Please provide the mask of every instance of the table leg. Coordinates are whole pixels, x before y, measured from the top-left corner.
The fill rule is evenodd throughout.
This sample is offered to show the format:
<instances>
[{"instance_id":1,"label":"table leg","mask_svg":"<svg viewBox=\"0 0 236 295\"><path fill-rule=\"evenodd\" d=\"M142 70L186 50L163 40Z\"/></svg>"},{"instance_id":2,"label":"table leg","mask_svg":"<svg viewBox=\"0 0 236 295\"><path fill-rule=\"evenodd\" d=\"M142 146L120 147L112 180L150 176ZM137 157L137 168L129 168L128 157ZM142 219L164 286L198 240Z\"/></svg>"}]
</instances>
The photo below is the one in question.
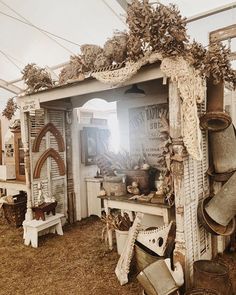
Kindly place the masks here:
<instances>
[{"instance_id":1,"label":"table leg","mask_svg":"<svg viewBox=\"0 0 236 295\"><path fill-rule=\"evenodd\" d=\"M35 229L31 229L29 235L30 233L30 238L32 247L37 248L38 246L38 231Z\"/></svg>"},{"instance_id":2,"label":"table leg","mask_svg":"<svg viewBox=\"0 0 236 295\"><path fill-rule=\"evenodd\" d=\"M163 207L162 211L163 209L163 220L165 225L169 225L170 221L170 214L168 209L164 209Z\"/></svg>"},{"instance_id":3,"label":"table leg","mask_svg":"<svg viewBox=\"0 0 236 295\"><path fill-rule=\"evenodd\" d=\"M112 231L109 227L108 221L107 223L107 233L108 239L109 249L112 250L113 248L112 232ZM110 207L109 209L107 200L104 199L104 207L106 215L107 217L110 213Z\"/></svg>"},{"instance_id":4,"label":"table leg","mask_svg":"<svg viewBox=\"0 0 236 295\"><path fill-rule=\"evenodd\" d=\"M56 226L56 231L58 235L63 235L62 225L61 224L61 220Z\"/></svg>"}]
</instances>

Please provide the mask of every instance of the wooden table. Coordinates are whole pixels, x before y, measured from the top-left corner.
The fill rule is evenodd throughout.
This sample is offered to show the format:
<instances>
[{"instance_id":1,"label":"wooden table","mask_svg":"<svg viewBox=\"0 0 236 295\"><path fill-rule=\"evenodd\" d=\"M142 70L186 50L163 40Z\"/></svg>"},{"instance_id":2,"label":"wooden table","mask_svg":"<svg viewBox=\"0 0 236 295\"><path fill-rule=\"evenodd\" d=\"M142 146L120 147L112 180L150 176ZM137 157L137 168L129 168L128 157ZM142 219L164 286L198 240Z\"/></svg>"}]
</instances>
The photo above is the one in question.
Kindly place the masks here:
<instances>
[{"instance_id":1,"label":"wooden table","mask_svg":"<svg viewBox=\"0 0 236 295\"><path fill-rule=\"evenodd\" d=\"M110 214L110 209L118 209L128 211L140 212L146 214L154 215L163 217L164 225L168 225L170 223L171 219L171 210L172 206L165 204L161 204L141 201L133 200L129 200L129 199L132 195L128 194L130 195L118 196L120 197L114 196L98 196L98 198L103 199L104 203L104 208L107 216L108 215ZM112 230L109 229L108 224L107 225L107 231L108 235L109 249L113 250L112 234Z\"/></svg>"}]
</instances>

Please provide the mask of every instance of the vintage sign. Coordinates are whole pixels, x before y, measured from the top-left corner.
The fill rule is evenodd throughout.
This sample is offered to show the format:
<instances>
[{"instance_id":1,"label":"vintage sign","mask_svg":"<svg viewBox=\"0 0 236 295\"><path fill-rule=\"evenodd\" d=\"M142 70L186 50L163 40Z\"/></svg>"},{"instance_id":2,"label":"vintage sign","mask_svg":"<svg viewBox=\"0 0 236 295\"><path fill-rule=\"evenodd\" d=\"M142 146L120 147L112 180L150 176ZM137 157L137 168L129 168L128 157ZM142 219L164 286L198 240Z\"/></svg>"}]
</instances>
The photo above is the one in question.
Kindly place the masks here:
<instances>
[{"instance_id":1,"label":"vintage sign","mask_svg":"<svg viewBox=\"0 0 236 295\"><path fill-rule=\"evenodd\" d=\"M163 104L157 104L134 108L129 109L129 123L130 145L130 153L136 157L144 157L147 161L151 165L158 168L159 166L158 160L159 160L162 154L163 149L167 141L169 136L168 115L168 107L167 103Z\"/></svg>"},{"instance_id":2,"label":"vintage sign","mask_svg":"<svg viewBox=\"0 0 236 295\"><path fill-rule=\"evenodd\" d=\"M20 101L20 107L21 111L26 112L33 111L39 109L40 109L40 103L38 99L32 99L30 100L26 100Z\"/></svg>"}]
</instances>

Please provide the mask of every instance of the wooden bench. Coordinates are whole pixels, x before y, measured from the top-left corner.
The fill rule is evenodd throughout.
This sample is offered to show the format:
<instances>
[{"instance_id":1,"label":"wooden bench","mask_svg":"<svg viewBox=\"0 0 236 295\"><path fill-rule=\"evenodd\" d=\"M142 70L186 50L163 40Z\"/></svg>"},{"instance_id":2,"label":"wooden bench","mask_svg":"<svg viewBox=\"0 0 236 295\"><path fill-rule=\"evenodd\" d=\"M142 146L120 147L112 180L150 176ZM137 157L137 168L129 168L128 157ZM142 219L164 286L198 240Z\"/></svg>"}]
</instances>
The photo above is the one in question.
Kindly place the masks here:
<instances>
[{"instance_id":1,"label":"wooden bench","mask_svg":"<svg viewBox=\"0 0 236 295\"><path fill-rule=\"evenodd\" d=\"M31 242L32 247L37 248L38 246L38 236L41 235L48 233L56 233L59 235L63 235L62 225L61 222L61 218L65 216L62 214L57 213L56 215L48 216L46 217L45 221L41 220L36 220L36 219L28 221L23 221L24 234L23 239L24 237L24 244L28 246Z\"/></svg>"}]
</instances>

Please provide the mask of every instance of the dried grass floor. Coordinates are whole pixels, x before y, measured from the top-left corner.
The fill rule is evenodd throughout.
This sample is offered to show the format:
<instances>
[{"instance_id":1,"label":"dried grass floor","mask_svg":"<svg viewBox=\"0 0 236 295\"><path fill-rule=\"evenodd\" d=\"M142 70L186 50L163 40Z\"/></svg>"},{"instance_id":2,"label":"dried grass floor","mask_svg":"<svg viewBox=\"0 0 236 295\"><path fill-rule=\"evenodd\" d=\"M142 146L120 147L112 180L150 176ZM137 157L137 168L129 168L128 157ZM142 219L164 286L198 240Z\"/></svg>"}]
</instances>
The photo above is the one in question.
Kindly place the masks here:
<instances>
[{"instance_id":1,"label":"dried grass floor","mask_svg":"<svg viewBox=\"0 0 236 295\"><path fill-rule=\"evenodd\" d=\"M133 275L133 277L130 283L124 286L120 285L114 273L114 270L119 257L115 251L109 252L100 238L103 224L96 218L89 218L72 226L68 225L64 227L64 236L50 235L43 236L39 240L39 247L35 249L31 247L24 246L22 238L24 233L21 227L17 229L9 226L3 219L0 219L0 295L41 295L45 294L50 295L116 295L137 295L141 294L141 288Z\"/></svg>"},{"instance_id":2,"label":"dried grass floor","mask_svg":"<svg viewBox=\"0 0 236 295\"><path fill-rule=\"evenodd\" d=\"M35 249L31 247L24 246L23 241L23 229L11 227L0 217L0 295L91 295L142 295L141 288L134 276L131 276L131 282L124 286L120 285L114 273L115 268L119 257L116 251L109 252L106 246L101 240L101 234L103 225L99 219L94 217L90 217L72 226L68 225L64 227L64 236L50 235L43 236L39 240L39 248ZM219 255L216 260L226 263L230 270L230 275L236 295L236 253Z\"/></svg>"}]
</instances>

